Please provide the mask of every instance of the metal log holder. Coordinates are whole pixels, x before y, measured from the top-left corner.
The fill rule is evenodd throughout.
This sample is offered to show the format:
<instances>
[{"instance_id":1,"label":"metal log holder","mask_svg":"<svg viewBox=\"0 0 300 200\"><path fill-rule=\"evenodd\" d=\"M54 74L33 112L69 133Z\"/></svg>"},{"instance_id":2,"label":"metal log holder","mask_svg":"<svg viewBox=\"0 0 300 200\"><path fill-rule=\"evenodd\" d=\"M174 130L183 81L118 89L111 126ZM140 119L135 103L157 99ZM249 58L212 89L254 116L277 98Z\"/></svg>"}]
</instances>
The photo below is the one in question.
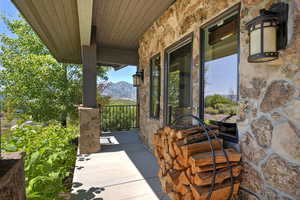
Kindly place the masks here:
<instances>
[{"instance_id":1,"label":"metal log holder","mask_svg":"<svg viewBox=\"0 0 300 200\"><path fill-rule=\"evenodd\" d=\"M217 140L221 147L221 150L223 153L226 159L227 169L231 170L230 171L230 194L228 198L228 200L232 199L234 183L233 180L233 174L231 164L230 166L231 163L228 158L228 156L221 143L219 139L215 133L209 129L207 125L198 117L191 114L185 114L179 116L174 120L172 124L174 125L180 120L187 117L190 117L198 122L198 125L204 129L204 133L207 138L207 140L209 143L210 147L213 157L213 172L212 183L210 188L209 193L207 197L207 200L209 200L211 199L212 191L213 193L215 187L216 169L216 160L215 151L212 144L211 139L208 132L211 131L212 135L213 133L213 138ZM259 200L261 199L258 195L253 192L242 186L240 186L239 189L253 196L257 199Z\"/></svg>"},{"instance_id":2,"label":"metal log holder","mask_svg":"<svg viewBox=\"0 0 300 200\"><path fill-rule=\"evenodd\" d=\"M211 152L213 156L213 174L211 188L210 186L208 197L207 195L207 200L210 200L211 198L212 192L213 192L215 187L216 169L216 158L215 151L212 144L211 139L208 132L211 131L211 133L213 134L213 138L217 140L221 147L221 150L223 153L226 159L227 169L230 170L230 193L228 199L228 200L232 198L233 190L233 175L232 168L229 161L228 156L225 150L224 149L222 144L219 139L214 132L210 130L205 123L198 117L191 114L184 114L186 115L181 115L176 118L173 122L172 124L174 125L180 120L187 117L190 117L196 120L197 121L199 126L203 128L205 136L206 136L210 146Z\"/></svg>"}]
</instances>

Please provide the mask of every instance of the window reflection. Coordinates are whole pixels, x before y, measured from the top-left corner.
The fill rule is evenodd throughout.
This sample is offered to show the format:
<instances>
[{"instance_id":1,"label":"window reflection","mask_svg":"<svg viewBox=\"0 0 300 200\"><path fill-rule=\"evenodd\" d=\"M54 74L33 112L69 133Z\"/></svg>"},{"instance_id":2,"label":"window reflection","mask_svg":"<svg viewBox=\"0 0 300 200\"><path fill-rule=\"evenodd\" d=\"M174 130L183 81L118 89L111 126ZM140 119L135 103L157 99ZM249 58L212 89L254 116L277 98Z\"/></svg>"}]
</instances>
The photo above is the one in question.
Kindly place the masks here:
<instances>
[{"instance_id":1,"label":"window reflection","mask_svg":"<svg viewBox=\"0 0 300 200\"><path fill-rule=\"evenodd\" d=\"M169 54L168 82L168 104L167 108L168 112L167 115L169 123L173 121L179 115L191 113L191 65L192 47L191 43L176 50ZM182 121L186 123L187 121Z\"/></svg>"},{"instance_id":2,"label":"window reflection","mask_svg":"<svg viewBox=\"0 0 300 200\"><path fill-rule=\"evenodd\" d=\"M237 29L238 31L237 15L233 15L225 19L221 20L214 25L204 29L204 42L205 46L204 51L205 58L204 67L204 120L210 120L232 122L236 121L237 104L238 96L238 38Z\"/></svg>"}]
</instances>

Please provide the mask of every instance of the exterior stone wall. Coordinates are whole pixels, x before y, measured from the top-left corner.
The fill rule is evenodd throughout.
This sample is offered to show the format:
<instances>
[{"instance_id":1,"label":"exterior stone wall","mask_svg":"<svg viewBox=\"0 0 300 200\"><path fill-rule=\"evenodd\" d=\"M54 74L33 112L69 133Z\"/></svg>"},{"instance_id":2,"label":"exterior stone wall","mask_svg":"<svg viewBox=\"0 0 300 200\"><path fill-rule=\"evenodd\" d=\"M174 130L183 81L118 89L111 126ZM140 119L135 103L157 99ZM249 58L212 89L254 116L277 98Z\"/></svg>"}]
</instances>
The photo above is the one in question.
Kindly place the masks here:
<instances>
[{"instance_id":1,"label":"exterior stone wall","mask_svg":"<svg viewBox=\"0 0 300 200\"><path fill-rule=\"evenodd\" d=\"M16 152L12 153L2 153L2 157L0 159L0 199L3 200L24 200L26 199L25 194L25 187L24 166L24 162L23 158L25 154L26 153L19 152Z\"/></svg>"},{"instance_id":2,"label":"exterior stone wall","mask_svg":"<svg viewBox=\"0 0 300 200\"><path fill-rule=\"evenodd\" d=\"M140 117L141 137L146 144L151 147L151 136L158 128L163 126L163 118L164 80L161 78L161 105L160 120L149 119L149 102L150 98L149 91L150 72L149 61L152 56L160 52L162 71L161 77L164 77L164 53L166 48L189 33L193 33L193 61L192 65L193 113L196 114L199 100L199 43L200 39L199 28L205 23L237 3L241 3L240 44L240 86L239 119L238 123L241 149L245 166L243 177L243 185L257 194L263 199L300 199L300 93L300 0L281 0L289 4L290 8L288 28L289 35L287 48L280 51L280 58L274 61L258 64L248 63L247 59L249 48L249 39L245 24L258 15L261 8L267 8L280 0L177 0L142 36L139 43L140 68L144 69L145 79L139 94L141 110ZM245 194L245 199L253 199Z\"/></svg>"},{"instance_id":3,"label":"exterior stone wall","mask_svg":"<svg viewBox=\"0 0 300 200\"><path fill-rule=\"evenodd\" d=\"M100 128L99 109L95 108L79 107L80 128L79 146L79 150L80 154L87 154L99 152L101 150L100 141L100 135L101 133Z\"/></svg>"}]
</instances>

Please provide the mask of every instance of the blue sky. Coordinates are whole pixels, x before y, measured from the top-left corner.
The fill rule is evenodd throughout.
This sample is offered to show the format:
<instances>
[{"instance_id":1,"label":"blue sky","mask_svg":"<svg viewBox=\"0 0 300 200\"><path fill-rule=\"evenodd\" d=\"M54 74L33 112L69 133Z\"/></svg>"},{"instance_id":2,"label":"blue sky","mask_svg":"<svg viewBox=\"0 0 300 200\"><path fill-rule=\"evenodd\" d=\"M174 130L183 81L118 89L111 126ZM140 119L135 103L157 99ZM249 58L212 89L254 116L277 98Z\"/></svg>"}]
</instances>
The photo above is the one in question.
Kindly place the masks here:
<instances>
[{"instance_id":1,"label":"blue sky","mask_svg":"<svg viewBox=\"0 0 300 200\"><path fill-rule=\"evenodd\" d=\"M16 17L18 16L18 12L17 10L11 2L10 0L0 0L0 15L4 15L8 17ZM12 35L7 29L5 25L1 19L0 22L0 34L3 34Z\"/></svg>"},{"instance_id":2,"label":"blue sky","mask_svg":"<svg viewBox=\"0 0 300 200\"><path fill-rule=\"evenodd\" d=\"M128 66L124 68L117 71L113 70L113 69L108 72L109 81L114 82L125 81L131 83L132 83L132 76L136 71L136 67L134 66ZM4 15L8 17L12 17L14 18L18 16L18 12L16 8L14 7L13 3L9 0L0 0L0 15ZM2 20L0 20L0 34L4 34L12 36L12 35L6 27Z\"/></svg>"},{"instance_id":3,"label":"blue sky","mask_svg":"<svg viewBox=\"0 0 300 200\"><path fill-rule=\"evenodd\" d=\"M205 76L206 81L205 88L205 96L208 95L219 94L223 95L227 95L231 93L232 91L236 96L237 92L237 82L238 78L237 65L237 54L233 54L235 55L228 56L211 61L205 63L205 64L208 69Z\"/></svg>"},{"instance_id":4,"label":"blue sky","mask_svg":"<svg viewBox=\"0 0 300 200\"><path fill-rule=\"evenodd\" d=\"M121 69L117 71L114 70L110 70L108 73L109 81L114 82L125 81L131 83L132 83L132 76L136 71L136 66L128 66L126 67Z\"/></svg>"}]
</instances>

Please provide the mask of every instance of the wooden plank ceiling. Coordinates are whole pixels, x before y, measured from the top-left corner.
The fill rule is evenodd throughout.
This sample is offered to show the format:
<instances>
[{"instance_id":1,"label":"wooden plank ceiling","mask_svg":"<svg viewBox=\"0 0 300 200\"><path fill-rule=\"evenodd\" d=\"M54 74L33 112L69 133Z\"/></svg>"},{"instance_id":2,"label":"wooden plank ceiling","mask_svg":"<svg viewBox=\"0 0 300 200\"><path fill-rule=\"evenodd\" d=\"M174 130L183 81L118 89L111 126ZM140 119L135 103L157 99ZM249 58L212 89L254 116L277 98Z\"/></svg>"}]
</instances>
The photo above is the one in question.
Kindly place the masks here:
<instances>
[{"instance_id":1,"label":"wooden plank ceiling","mask_svg":"<svg viewBox=\"0 0 300 200\"><path fill-rule=\"evenodd\" d=\"M138 44L138 40L139 38L153 22L157 18L169 7L174 0L107 0L94 0L93 20L93 24L97 26L97 42L105 47L111 47L125 49L136 49Z\"/></svg>"},{"instance_id":2,"label":"wooden plank ceiling","mask_svg":"<svg viewBox=\"0 0 300 200\"><path fill-rule=\"evenodd\" d=\"M78 24L77 3L73 0L61 0L57 1L51 0L12 0L18 9L49 49L56 59L62 62L80 63L80 40Z\"/></svg>"},{"instance_id":3,"label":"wooden plank ceiling","mask_svg":"<svg viewBox=\"0 0 300 200\"><path fill-rule=\"evenodd\" d=\"M96 41L99 49L98 62L102 64L108 63L109 64L125 65L132 64L137 61L137 56L138 39L154 21L157 18L175 1L173 0L94 0L93 5L92 24L96 26ZM80 37L77 0L12 0L15 5L26 19L49 49L56 59L61 62L72 63L81 63ZM114 57L118 56L116 52L120 53L124 52L123 57L127 57L132 54L136 57L131 60L120 60L114 61ZM101 52L101 50L105 50L105 53Z\"/></svg>"}]
</instances>

